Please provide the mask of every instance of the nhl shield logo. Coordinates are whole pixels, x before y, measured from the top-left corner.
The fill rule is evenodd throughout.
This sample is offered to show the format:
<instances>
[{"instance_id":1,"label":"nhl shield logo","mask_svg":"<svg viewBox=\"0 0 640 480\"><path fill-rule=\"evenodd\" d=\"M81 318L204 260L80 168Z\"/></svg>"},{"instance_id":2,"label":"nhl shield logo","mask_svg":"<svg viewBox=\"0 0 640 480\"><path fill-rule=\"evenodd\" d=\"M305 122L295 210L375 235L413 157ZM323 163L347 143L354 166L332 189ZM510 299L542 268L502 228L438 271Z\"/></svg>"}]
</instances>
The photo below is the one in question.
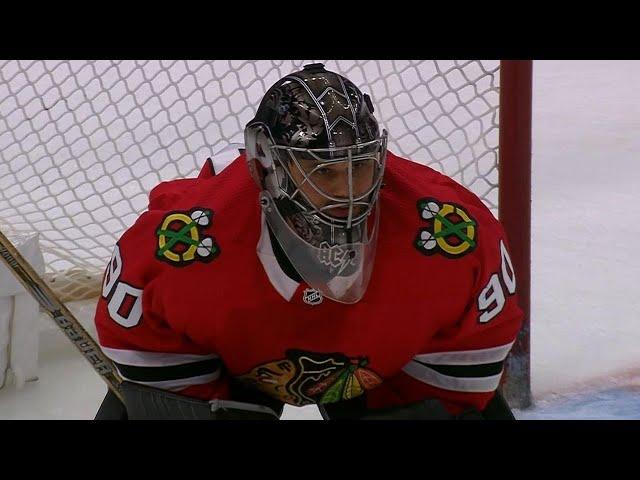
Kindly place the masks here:
<instances>
[{"instance_id":1,"label":"nhl shield logo","mask_svg":"<svg viewBox=\"0 0 640 480\"><path fill-rule=\"evenodd\" d=\"M303 301L310 305L317 305L323 302L323 298L320 292L314 289L306 288L303 293Z\"/></svg>"}]
</instances>

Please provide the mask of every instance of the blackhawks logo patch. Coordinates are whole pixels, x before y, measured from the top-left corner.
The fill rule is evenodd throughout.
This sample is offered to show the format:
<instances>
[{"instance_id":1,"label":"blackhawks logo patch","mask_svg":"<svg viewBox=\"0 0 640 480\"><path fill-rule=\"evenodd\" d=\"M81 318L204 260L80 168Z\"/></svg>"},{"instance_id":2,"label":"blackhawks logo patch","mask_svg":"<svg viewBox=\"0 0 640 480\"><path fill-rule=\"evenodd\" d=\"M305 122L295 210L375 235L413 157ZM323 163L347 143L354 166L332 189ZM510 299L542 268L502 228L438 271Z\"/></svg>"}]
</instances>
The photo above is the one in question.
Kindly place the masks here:
<instances>
[{"instance_id":1,"label":"blackhawks logo patch","mask_svg":"<svg viewBox=\"0 0 640 480\"><path fill-rule=\"evenodd\" d=\"M450 258L458 258L472 251L476 245L477 232L478 226L475 220L461 207L452 203L446 203L430 198L424 198L417 201L417 208L420 219L428 222L429 226L420 229L414 241L414 245L418 251L426 255L431 255L438 253Z\"/></svg>"},{"instance_id":2,"label":"blackhawks logo patch","mask_svg":"<svg viewBox=\"0 0 640 480\"><path fill-rule=\"evenodd\" d=\"M368 364L368 359L364 357L351 358L339 353L329 354L315 353L292 349L285 352L286 358L257 366L237 379L281 401L297 406L320 403L331 403L354 398L377 386L382 383L382 379L372 370L365 368Z\"/></svg>"},{"instance_id":3,"label":"blackhawks logo patch","mask_svg":"<svg viewBox=\"0 0 640 480\"><path fill-rule=\"evenodd\" d=\"M220 255L220 249L214 238L203 234L203 230L211 226L214 213L208 209L197 207L187 212L173 212L166 215L156 232L158 239L158 248L156 252L156 257L175 266L186 266L196 260L203 262L208 262Z\"/></svg>"}]
</instances>

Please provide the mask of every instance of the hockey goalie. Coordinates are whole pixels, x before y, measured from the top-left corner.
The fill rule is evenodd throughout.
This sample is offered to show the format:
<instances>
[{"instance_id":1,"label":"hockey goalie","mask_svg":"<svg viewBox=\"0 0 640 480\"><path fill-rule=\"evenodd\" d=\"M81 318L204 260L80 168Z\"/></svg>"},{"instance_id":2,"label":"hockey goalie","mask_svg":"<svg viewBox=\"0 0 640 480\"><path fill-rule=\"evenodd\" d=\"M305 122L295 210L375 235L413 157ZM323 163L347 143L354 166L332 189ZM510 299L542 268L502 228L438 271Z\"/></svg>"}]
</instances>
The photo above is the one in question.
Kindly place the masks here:
<instances>
[{"instance_id":1,"label":"hockey goalie","mask_svg":"<svg viewBox=\"0 0 640 480\"><path fill-rule=\"evenodd\" d=\"M387 132L379 128L371 99L349 80L314 63L279 80L266 93L253 120L245 127L245 149L222 171L209 160L198 177L164 182L151 191L148 209L118 241L107 269L95 317L100 345L123 379L124 405L109 393L95 418L278 418L285 403L297 406L317 404L324 419L453 419L514 418L498 392L504 363L522 323L515 278L506 237L500 224L473 193L438 172L387 151Z\"/></svg>"}]
</instances>

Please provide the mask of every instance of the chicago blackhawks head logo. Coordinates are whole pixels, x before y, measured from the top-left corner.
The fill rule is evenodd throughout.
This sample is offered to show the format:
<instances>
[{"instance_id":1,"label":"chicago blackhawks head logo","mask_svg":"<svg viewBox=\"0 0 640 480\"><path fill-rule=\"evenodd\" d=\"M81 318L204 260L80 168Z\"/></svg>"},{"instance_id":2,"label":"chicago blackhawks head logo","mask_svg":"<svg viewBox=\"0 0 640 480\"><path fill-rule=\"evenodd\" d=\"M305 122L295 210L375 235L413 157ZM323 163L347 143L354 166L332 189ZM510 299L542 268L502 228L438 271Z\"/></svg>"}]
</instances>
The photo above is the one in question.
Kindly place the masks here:
<instances>
[{"instance_id":1,"label":"chicago blackhawks head logo","mask_svg":"<svg viewBox=\"0 0 640 480\"><path fill-rule=\"evenodd\" d=\"M284 402L298 406L316 403L332 403L357 397L380 384L383 380L374 372L364 367L369 364L366 357L349 358L342 354L323 354L294 350L288 350L284 359L257 366L248 373L239 377L240 380Z\"/></svg>"},{"instance_id":2,"label":"chicago blackhawks head logo","mask_svg":"<svg viewBox=\"0 0 640 480\"><path fill-rule=\"evenodd\" d=\"M477 223L460 207L451 203L443 203L431 198L425 198L417 201L417 207L420 218L431 223L428 227L420 229L414 241L414 246L422 253L426 255L432 255L436 253L440 253L450 258L455 258L465 255L474 249L476 245L477 229Z\"/></svg>"},{"instance_id":3,"label":"chicago blackhawks head logo","mask_svg":"<svg viewBox=\"0 0 640 480\"><path fill-rule=\"evenodd\" d=\"M189 264L195 260L209 262L219 255L220 249L214 238L205 236L202 231L211 225L213 213L210 209L196 208L187 212L173 212L165 216L156 233L158 237L158 249L156 253L156 257L173 265L180 266Z\"/></svg>"}]
</instances>

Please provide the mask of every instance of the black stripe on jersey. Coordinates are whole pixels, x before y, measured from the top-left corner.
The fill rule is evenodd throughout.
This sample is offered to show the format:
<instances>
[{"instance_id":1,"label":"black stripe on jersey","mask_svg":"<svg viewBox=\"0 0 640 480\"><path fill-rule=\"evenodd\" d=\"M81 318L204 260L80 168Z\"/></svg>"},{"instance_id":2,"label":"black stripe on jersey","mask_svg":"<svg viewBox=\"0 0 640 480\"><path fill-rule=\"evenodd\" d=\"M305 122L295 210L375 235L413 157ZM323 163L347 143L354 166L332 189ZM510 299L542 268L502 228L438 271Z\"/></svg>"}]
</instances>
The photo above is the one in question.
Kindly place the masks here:
<instances>
[{"instance_id":1,"label":"black stripe on jersey","mask_svg":"<svg viewBox=\"0 0 640 480\"><path fill-rule=\"evenodd\" d=\"M503 361L499 362L475 365L447 365L431 364L414 360L418 363L431 369L441 374L453 377L468 378L475 378L488 377L500 374L503 369Z\"/></svg>"},{"instance_id":2,"label":"black stripe on jersey","mask_svg":"<svg viewBox=\"0 0 640 480\"><path fill-rule=\"evenodd\" d=\"M205 375L214 373L221 368L221 362L219 358L214 358L185 364L168 366L144 367L127 365L118 363L114 363L122 376L129 380L136 382L153 382L183 379Z\"/></svg>"}]
</instances>

